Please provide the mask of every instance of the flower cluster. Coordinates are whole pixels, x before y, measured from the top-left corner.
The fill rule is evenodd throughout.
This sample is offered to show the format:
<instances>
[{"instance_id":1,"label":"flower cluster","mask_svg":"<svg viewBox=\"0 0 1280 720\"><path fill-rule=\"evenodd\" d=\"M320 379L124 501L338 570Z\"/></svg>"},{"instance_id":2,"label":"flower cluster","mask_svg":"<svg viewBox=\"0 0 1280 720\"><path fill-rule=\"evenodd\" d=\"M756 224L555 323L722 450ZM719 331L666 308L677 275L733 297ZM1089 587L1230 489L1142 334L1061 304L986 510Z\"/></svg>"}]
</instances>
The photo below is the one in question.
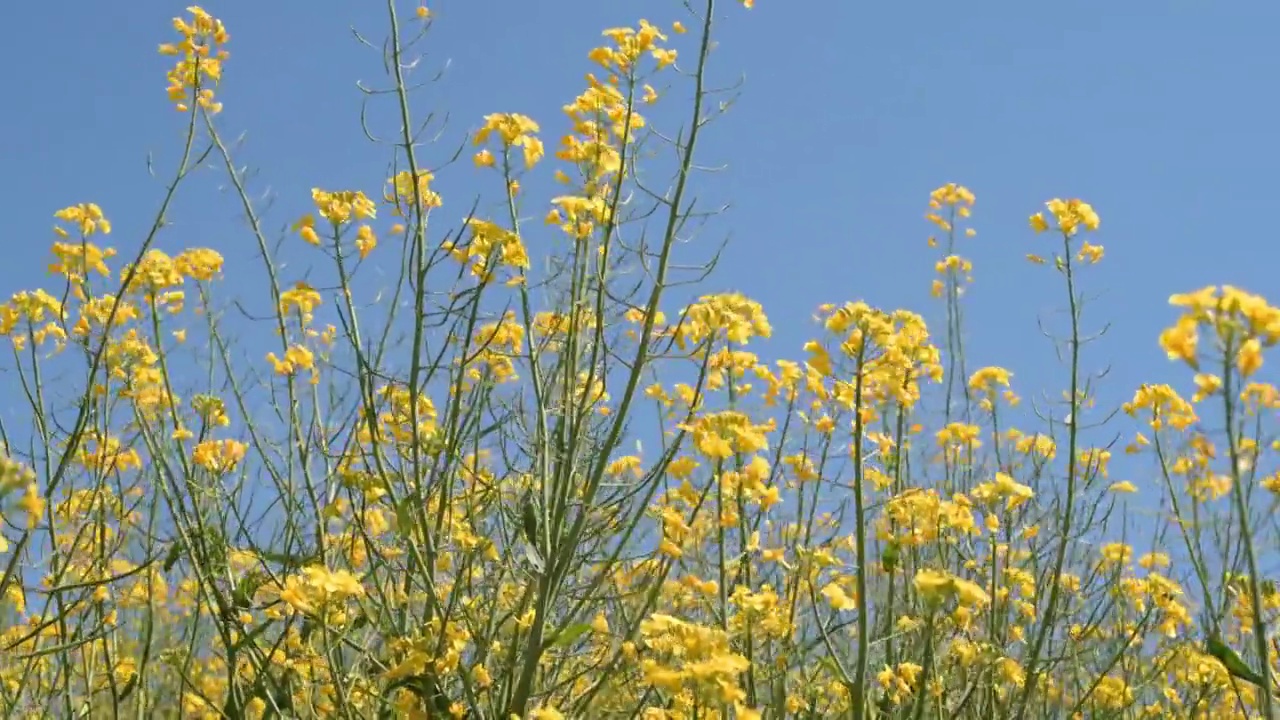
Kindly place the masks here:
<instances>
[{"instance_id":1,"label":"flower cluster","mask_svg":"<svg viewBox=\"0 0 1280 720\"><path fill-rule=\"evenodd\" d=\"M167 91L170 100L180 112L187 112L193 98L198 106L211 114L220 112L223 104L215 101L214 88L222 78L222 67L229 54L224 47L229 40L229 36L221 21L198 6L187 7L191 19L173 18L173 27L181 37L179 42L162 44L159 49L161 54L180 57L168 74L169 85Z\"/></svg>"}]
</instances>

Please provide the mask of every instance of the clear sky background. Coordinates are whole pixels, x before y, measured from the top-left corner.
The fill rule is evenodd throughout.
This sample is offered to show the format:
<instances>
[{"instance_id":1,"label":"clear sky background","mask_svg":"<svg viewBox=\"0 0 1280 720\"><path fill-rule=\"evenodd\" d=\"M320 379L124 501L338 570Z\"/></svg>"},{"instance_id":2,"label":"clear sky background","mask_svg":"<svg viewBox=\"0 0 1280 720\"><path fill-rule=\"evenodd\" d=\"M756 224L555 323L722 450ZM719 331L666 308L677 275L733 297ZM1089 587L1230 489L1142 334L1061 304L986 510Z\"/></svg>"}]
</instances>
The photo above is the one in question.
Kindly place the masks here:
<instances>
[{"instance_id":1,"label":"clear sky background","mask_svg":"<svg viewBox=\"0 0 1280 720\"><path fill-rule=\"evenodd\" d=\"M739 290L763 302L776 330L769 354L799 356L818 303L853 299L923 311L940 330L941 308L927 293L938 251L925 246L933 227L923 219L929 191L950 180L970 187L978 197L973 223L980 234L960 247L976 263L969 307L970 368L997 363L1012 369L1019 392L1060 391L1066 379L1035 323L1064 302L1060 275L1025 262L1026 252L1048 252L1049 236L1033 236L1025 219L1051 197L1082 197L1100 212L1106 260L1085 273L1085 289L1100 296L1087 321L1095 329L1110 321L1110 335L1087 351L1086 369L1113 368L1101 391L1102 404L1123 402L1144 381L1175 381L1190 395L1190 373L1166 362L1155 337L1173 318L1169 294L1225 282L1273 296L1279 258L1275 213L1280 142L1273 78L1280 76L1280 3L1268 2L890 2L760 0L751 12L724 0L713 74L722 84L745 79L741 100L705 137L703 163L728 165L726 173L700 180L704 197L734 204L702 237L708 245L728 235L732 245L707 290ZM123 3L14 3L0 57L5 103L0 125L5 230L0 295L43 283L53 211L68 204L95 200L115 222L114 241L126 255L139 243L161 198L162 182L147 175L146 155L154 150L162 179L172 166L183 123L164 97L166 59L155 53L185 3L142 0ZM275 196L266 224L273 235L307 209L310 187L379 189L390 154L362 138L356 81L381 82L379 56L352 39L351 26L380 41L386 28L383 2L220 0L204 7L225 21L232 36L220 124L229 135L247 134L239 160L256 170L255 190ZM549 149L566 126L559 108L579 92L601 29L646 18L665 27L685 15L676 0L437 0L426 67L448 67L442 81L415 97L417 112L449 111L448 139L455 144L489 112L523 112L542 122ZM222 180L208 175L184 194L158 247L212 246L228 256L227 294L266 298L256 281L256 249L229 197L207 205ZM448 210L461 218L480 186L464 162L440 174Z\"/></svg>"}]
</instances>

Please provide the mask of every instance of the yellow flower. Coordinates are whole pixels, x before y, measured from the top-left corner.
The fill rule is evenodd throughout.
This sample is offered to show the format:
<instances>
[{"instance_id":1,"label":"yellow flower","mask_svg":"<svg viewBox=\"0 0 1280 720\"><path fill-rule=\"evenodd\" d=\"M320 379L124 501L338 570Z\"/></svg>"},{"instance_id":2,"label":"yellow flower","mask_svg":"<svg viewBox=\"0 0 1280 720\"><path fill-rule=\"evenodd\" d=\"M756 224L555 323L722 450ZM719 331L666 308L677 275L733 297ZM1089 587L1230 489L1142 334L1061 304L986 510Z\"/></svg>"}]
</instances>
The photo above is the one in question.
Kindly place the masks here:
<instances>
[{"instance_id":1,"label":"yellow flower","mask_svg":"<svg viewBox=\"0 0 1280 720\"><path fill-rule=\"evenodd\" d=\"M833 609L843 612L857 609L857 604L856 599L847 594L845 590L837 583L832 582L824 586L821 592Z\"/></svg>"},{"instance_id":2,"label":"yellow flower","mask_svg":"<svg viewBox=\"0 0 1280 720\"><path fill-rule=\"evenodd\" d=\"M1140 567L1148 570L1154 567L1167 567L1171 564L1169 556L1163 553L1155 552L1145 554L1140 557L1138 563Z\"/></svg>"},{"instance_id":3,"label":"yellow flower","mask_svg":"<svg viewBox=\"0 0 1280 720\"><path fill-rule=\"evenodd\" d=\"M473 144L478 146L487 142L491 134L497 133L503 144L507 146L516 146L520 138L539 131L539 125L529 117L516 113L494 113L486 116L484 125L478 130L473 138Z\"/></svg>"},{"instance_id":4,"label":"yellow flower","mask_svg":"<svg viewBox=\"0 0 1280 720\"><path fill-rule=\"evenodd\" d=\"M305 317L310 315L315 308L319 306L322 300L320 294L304 282L300 281L292 289L282 292L280 298L280 313L287 314L294 308Z\"/></svg>"},{"instance_id":5,"label":"yellow flower","mask_svg":"<svg viewBox=\"0 0 1280 720\"><path fill-rule=\"evenodd\" d=\"M431 189L430 185L434 178L434 174L426 170L420 170L415 181L409 171L402 171L388 181L393 188L384 192L384 201L394 205L393 215L404 217L407 208L413 207L415 202L419 202L422 209L425 210L442 206L443 202L441 196Z\"/></svg>"},{"instance_id":6,"label":"yellow flower","mask_svg":"<svg viewBox=\"0 0 1280 720\"><path fill-rule=\"evenodd\" d=\"M313 215L309 213L305 215L294 224L292 229L298 232L301 238L305 241L313 245L320 245L320 240L314 228L315 223L315 219Z\"/></svg>"},{"instance_id":7,"label":"yellow flower","mask_svg":"<svg viewBox=\"0 0 1280 720\"><path fill-rule=\"evenodd\" d=\"M961 604L968 606L982 606L990 603L991 599L988 593L979 585L973 582L955 577L954 584L958 599Z\"/></svg>"},{"instance_id":8,"label":"yellow flower","mask_svg":"<svg viewBox=\"0 0 1280 720\"><path fill-rule=\"evenodd\" d=\"M1222 378L1212 373L1197 373L1193 379L1197 389L1192 398L1192 402L1196 403L1200 402L1209 397L1214 395L1221 389L1222 383Z\"/></svg>"},{"instance_id":9,"label":"yellow flower","mask_svg":"<svg viewBox=\"0 0 1280 720\"><path fill-rule=\"evenodd\" d=\"M676 50L663 48L656 48L651 51L652 56L657 62L657 66L660 70L676 62L678 54Z\"/></svg>"},{"instance_id":10,"label":"yellow flower","mask_svg":"<svg viewBox=\"0 0 1280 720\"><path fill-rule=\"evenodd\" d=\"M376 204L361 191L342 191L332 192L313 187L312 192L313 202L321 215L334 225L345 224L353 219L362 220L376 217ZM310 214L299 221L299 226L304 228L314 224L315 220Z\"/></svg>"},{"instance_id":11,"label":"yellow flower","mask_svg":"<svg viewBox=\"0 0 1280 720\"><path fill-rule=\"evenodd\" d=\"M1197 329L1197 323L1192 316L1182 316L1175 325L1168 328L1161 333L1159 339L1159 344L1166 352L1170 360L1180 359L1193 368L1198 368L1197 351L1199 337Z\"/></svg>"},{"instance_id":12,"label":"yellow flower","mask_svg":"<svg viewBox=\"0 0 1280 720\"><path fill-rule=\"evenodd\" d=\"M1132 548L1126 544L1122 543L1110 543L1103 546L1100 550L1100 554L1105 562L1115 564L1123 564L1129 562L1132 556Z\"/></svg>"},{"instance_id":13,"label":"yellow flower","mask_svg":"<svg viewBox=\"0 0 1280 720\"><path fill-rule=\"evenodd\" d=\"M27 484L25 491L18 502L18 506L26 512L27 516L27 524L28 528L34 528L44 511L46 506L46 501L40 494L39 486L36 483L32 482Z\"/></svg>"},{"instance_id":14,"label":"yellow flower","mask_svg":"<svg viewBox=\"0 0 1280 720\"><path fill-rule=\"evenodd\" d=\"M1101 707L1111 710L1120 710L1130 705L1133 701L1133 693L1123 678L1115 676L1106 676L1099 680L1091 698L1097 701Z\"/></svg>"},{"instance_id":15,"label":"yellow flower","mask_svg":"<svg viewBox=\"0 0 1280 720\"><path fill-rule=\"evenodd\" d=\"M223 257L216 251L205 248L197 248L185 251L174 258L174 265L178 272L183 275L199 281L208 281L222 271Z\"/></svg>"},{"instance_id":16,"label":"yellow flower","mask_svg":"<svg viewBox=\"0 0 1280 720\"><path fill-rule=\"evenodd\" d=\"M357 231L357 237L355 243L360 259L365 259L376 246L377 242L376 236L370 226L366 225L362 225Z\"/></svg>"},{"instance_id":17,"label":"yellow flower","mask_svg":"<svg viewBox=\"0 0 1280 720\"><path fill-rule=\"evenodd\" d=\"M1104 252L1104 248L1098 245L1094 245L1086 241L1082 243L1081 247L1077 255L1078 260L1092 264L1097 264L1102 259Z\"/></svg>"},{"instance_id":18,"label":"yellow flower","mask_svg":"<svg viewBox=\"0 0 1280 720\"><path fill-rule=\"evenodd\" d=\"M598 612L591 622L591 627L593 631L599 634L607 634L609 631L609 624L603 612Z\"/></svg>"},{"instance_id":19,"label":"yellow flower","mask_svg":"<svg viewBox=\"0 0 1280 720\"><path fill-rule=\"evenodd\" d=\"M179 58L168 74L167 94L178 110L185 113L189 108L186 101L194 98L199 106L211 114L219 113L223 105L214 101L214 92L212 88L222 78L222 64L229 55L223 47L230 39L222 23L197 6L188 7L191 19L173 18L173 26L182 38L178 43L166 43L159 46L160 54Z\"/></svg>"},{"instance_id":20,"label":"yellow flower","mask_svg":"<svg viewBox=\"0 0 1280 720\"><path fill-rule=\"evenodd\" d=\"M940 602L956 593L956 585L955 578L944 572L928 569L924 569L917 572L913 581L916 590L929 602Z\"/></svg>"},{"instance_id":21,"label":"yellow flower","mask_svg":"<svg viewBox=\"0 0 1280 720\"><path fill-rule=\"evenodd\" d=\"M1257 372L1263 364L1261 341L1257 338L1250 338L1242 344L1237 353L1236 364L1242 376L1247 378Z\"/></svg>"},{"instance_id":22,"label":"yellow flower","mask_svg":"<svg viewBox=\"0 0 1280 720\"><path fill-rule=\"evenodd\" d=\"M1025 671L1017 660L1007 657L1003 657L997 664L997 671L1002 679L1011 684L1017 687L1021 687L1025 682L1026 678Z\"/></svg>"},{"instance_id":23,"label":"yellow flower","mask_svg":"<svg viewBox=\"0 0 1280 720\"><path fill-rule=\"evenodd\" d=\"M192 452L192 461L196 464L213 473L222 473L229 472L245 457L246 444L230 439L220 441L210 440L196 445Z\"/></svg>"},{"instance_id":24,"label":"yellow flower","mask_svg":"<svg viewBox=\"0 0 1280 720\"><path fill-rule=\"evenodd\" d=\"M881 687L887 690L892 687L896 679L896 674L890 666L886 665L882 670L877 673L876 678Z\"/></svg>"},{"instance_id":25,"label":"yellow flower","mask_svg":"<svg viewBox=\"0 0 1280 720\"><path fill-rule=\"evenodd\" d=\"M1094 231L1099 227L1100 221L1098 216L1089 204L1077 199L1064 200L1056 198L1047 202L1046 206L1057 221L1059 229L1067 236L1074 236L1081 227L1089 231ZM1033 219L1033 229L1036 223Z\"/></svg>"}]
</instances>

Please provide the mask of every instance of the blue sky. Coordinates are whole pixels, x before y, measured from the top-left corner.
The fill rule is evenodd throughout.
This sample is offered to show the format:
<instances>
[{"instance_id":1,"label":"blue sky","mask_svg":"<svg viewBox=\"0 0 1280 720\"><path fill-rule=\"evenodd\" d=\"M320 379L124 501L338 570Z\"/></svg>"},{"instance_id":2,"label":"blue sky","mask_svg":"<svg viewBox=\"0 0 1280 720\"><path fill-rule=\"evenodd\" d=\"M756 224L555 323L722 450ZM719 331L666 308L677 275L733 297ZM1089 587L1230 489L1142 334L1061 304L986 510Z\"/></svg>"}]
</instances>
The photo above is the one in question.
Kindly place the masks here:
<instances>
[{"instance_id":1,"label":"blue sky","mask_svg":"<svg viewBox=\"0 0 1280 720\"><path fill-rule=\"evenodd\" d=\"M1086 369L1113 368L1100 393L1102 405L1121 403L1144 380L1175 380L1188 389L1189 373L1169 365L1154 340L1172 319L1168 294L1223 282L1271 294L1280 251L1273 237L1274 169L1280 160L1274 94L1263 82L1280 75L1280 53L1273 48L1280 4L1266 2L1030 3L856 2L759 0L751 12L725 0L713 73L724 84L745 78L742 99L706 135L703 163L729 165L726 173L701 180L704 197L734 204L702 237L708 244L730 235L730 250L706 289L741 291L763 302L776 330L770 355L798 355L818 303L853 299L920 310L937 325L942 316L927 292L937 251L925 247L931 227L923 218L929 191L950 180L970 187L978 196L973 225L980 233L960 249L976 263L969 312L971 367L997 363L1012 368L1020 392L1057 391L1066 381L1035 321L1063 303L1059 276L1022 259L1050 241L1030 233L1025 218L1053 196L1085 198L1100 212L1107 257L1083 282L1100 299L1088 315L1095 327L1110 321L1110 334L1087 351ZM127 252L141 239L163 189L146 171L146 154L155 151L159 173L171 167L183 124L163 95L168 61L154 52L185 3L145 1L128 3L18 3L10 12L11 34L0 47L0 66L10 110L0 115L0 150L5 176L6 260L0 264L0 295L41 283L53 210L75 202L96 201L116 223L115 242ZM378 56L352 39L352 25L376 41L384 33L383 5L375 2L221 0L204 6L225 21L232 36L221 123L228 135L247 134L240 161L256 169L255 189L275 195L267 229L279 229L307 210L310 187L378 189L390 155L361 136L356 82L381 80ZM418 112L449 111L448 139L457 143L487 112L521 111L542 122L550 146L565 124L559 108L579 91L601 28L648 19L663 26L684 14L680 2L571 0L536 3L439 0L426 65L449 68L441 81L416 98ZM254 245L227 196L209 205L221 181L208 173L180 200L159 247L213 246L228 256L227 293L266 297L237 266L256 266ZM469 163L442 173L441 188L460 218L477 187Z\"/></svg>"}]
</instances>

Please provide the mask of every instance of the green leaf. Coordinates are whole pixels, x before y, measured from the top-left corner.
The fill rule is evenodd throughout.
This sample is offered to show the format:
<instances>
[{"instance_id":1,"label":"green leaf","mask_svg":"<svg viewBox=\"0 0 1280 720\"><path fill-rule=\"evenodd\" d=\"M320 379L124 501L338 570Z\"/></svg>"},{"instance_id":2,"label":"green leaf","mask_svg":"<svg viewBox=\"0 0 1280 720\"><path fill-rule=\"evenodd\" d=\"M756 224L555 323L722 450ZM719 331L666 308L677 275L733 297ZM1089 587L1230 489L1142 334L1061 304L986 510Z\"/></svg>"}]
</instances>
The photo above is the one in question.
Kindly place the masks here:
<instances>
[{"instance_id":1,"label":"green leaf","mask_svg":"<svg viewBox=\"0 0 1280 720\"><path fill-rule=\"evenodd\" d=\"M881 562L883 566L887 571L891 571L896 567L900 557L900 548L897 540L892 540L884 547L881 558Z\"/></svg>"},{"instance_id":2,"label":"green leaf","mask_svg":"<svg viewBox=\"0 0 1280 720\"><path fill-rule=\"evenodd\" d=\"M407 502L402 501L395 504L394 511L396 518L396 524L398 533L407 538L411 534L410 530L414 527L414 521L409 508Z\"/></svg>"},{"instance_id":3,"label":"green leaf","mask_svg":"<svg viewBox=\"0 0 1280 720\"><path fill-rule=\"evenodd\" d=\"M526 544L524 547L526 558L532 567L535 573L540 574L545 571L545 562L536 547Z\"/></svg>"},{"instance_id":4,"label":"green leaf","mask_svg":"<svg viewBox=\"0 0 1280 720\"><path fill-rule=\"evenodd\" d=\"M171 570L181 557L184 547L181 539L175 539L171 545L163 563L163 569L166 573Z\"/></svg>"},{"instance_id":5,"label":"green leaf","mask_svg":"<svg viewBox=\"0 0 1280 720\"><path fill-rule=\"evenodd\" d=\"M565 647L570 645L592 629L590 623L579 623L567 626L560 630L551 644L554 647Z\"/></svg>"},{"instance_id":6,"label":"green leaf","mask_svg":"<svg viewBox=\"0 0 1280 720\"><path fill-rule=\"evenodd\" d=\"M525 498L522 504L522 523L525 536L528 542L536 547L538 544L538 517L537 510L530 498Z\"/></svg>"},{"instance_id":7,"label":"green leaf","mask_svg":"<svg viewBox=\"0 0 1280 720\"><path fill-rule=\"evenodd\" d=\"M1207 652L1220 661L1228 671L1230 675L1259 687L1266 687L1267 681L1261 674L1249 667L1239 655L1233 649L1225 645L1220 639L1210 636L1207 642Z\"/></svg>"}]
</instances>

